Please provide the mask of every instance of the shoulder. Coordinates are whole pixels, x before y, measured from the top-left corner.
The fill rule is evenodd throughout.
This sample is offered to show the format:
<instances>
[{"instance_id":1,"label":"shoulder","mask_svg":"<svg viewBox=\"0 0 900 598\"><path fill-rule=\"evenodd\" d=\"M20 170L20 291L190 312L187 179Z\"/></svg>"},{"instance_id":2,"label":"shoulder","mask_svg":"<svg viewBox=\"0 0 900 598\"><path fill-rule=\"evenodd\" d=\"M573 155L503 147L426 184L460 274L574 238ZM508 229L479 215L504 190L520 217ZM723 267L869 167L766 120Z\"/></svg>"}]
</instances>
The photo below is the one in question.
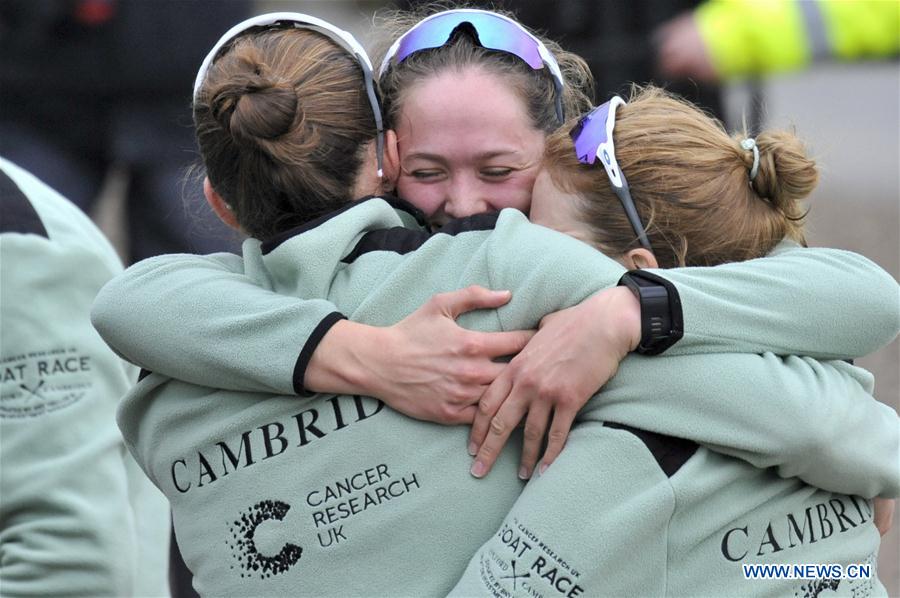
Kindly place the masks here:
<instances>
[{"instance_id":1,"label":"shoulder","mask_svg":"<svg viewBox=\"0 0 900 598\"><path fill-rule=\"evenodd\" d=\"M101 267L112 275L122 269L121 263L113 248L93 222L77 207L30 173L10 162L0 158L0 234L3 240L4 253L24 251L30 252L51 251L72 260L79 257L81 262Z\"/></svg>"}]
</instances>

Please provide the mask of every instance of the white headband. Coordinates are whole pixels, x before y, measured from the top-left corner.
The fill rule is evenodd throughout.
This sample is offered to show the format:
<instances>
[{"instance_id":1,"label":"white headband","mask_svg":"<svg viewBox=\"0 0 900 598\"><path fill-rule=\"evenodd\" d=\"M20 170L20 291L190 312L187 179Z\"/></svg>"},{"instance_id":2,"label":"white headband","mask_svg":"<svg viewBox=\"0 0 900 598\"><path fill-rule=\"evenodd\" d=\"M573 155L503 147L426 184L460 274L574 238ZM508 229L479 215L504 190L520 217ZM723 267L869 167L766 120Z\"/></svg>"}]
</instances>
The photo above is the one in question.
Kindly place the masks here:
<instances>
[{"instance_id":1,"label":"white headband","mask_svg":"<svg viewBox=\"0 0 900 598\"><path fill-rule=\"evenodd\" d=\"M193 102L197 101L198 94L210 67L223 47L242 33L254 27L261 27L283 23L302 29L308 29L324 35L355 57L363 71L367 93L374 115L377 132L377 148L378 175L383 177L383 161L384 131L381 111L376 95L372 73L373 69L368 55L362 46L351 34L321 19L297 12L274 12L260 15L247 19L230 28L216 43L202 62L195 79L193 91Z\"/></svg>"}]
</instances>

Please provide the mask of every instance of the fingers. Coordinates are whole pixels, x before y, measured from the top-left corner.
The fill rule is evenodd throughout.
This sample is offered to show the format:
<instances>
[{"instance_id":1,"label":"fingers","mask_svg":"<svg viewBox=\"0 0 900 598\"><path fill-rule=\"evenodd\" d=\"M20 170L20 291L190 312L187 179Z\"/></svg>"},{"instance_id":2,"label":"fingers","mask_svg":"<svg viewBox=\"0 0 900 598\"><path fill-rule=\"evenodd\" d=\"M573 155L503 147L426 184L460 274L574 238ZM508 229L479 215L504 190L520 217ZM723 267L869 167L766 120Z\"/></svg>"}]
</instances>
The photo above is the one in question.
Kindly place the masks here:
<instances>
[{"instance_id":1,"label":"fingers","mask_svg":"<svg viewBox=\"0 0 900 598\"><path fill-rule=\"evenodd\" d=\"M477 405L473 404L468 406L456 409L451 413L445 413L441 420L436 422L445 425L470 425L477 413L478 408Z\"/></svg>"},{"instance_id":2,"label":"fingers","mask_svg":"<svg viewBox=\"0 0 900 598\"><path fill-rule=\"evenodd\" d=\"M456 423L459 425L468 425L472 423L478 411L478 406L473 404L460 410L458 416L458 420Z\"/></svg>"},{"instance_id":3,"label":"fingers","mask_svg":"<svg viewBox=\"0 0 900 598\"><path fill-rule=\"evenodd\" d=\"M496 414L490 421L486 438L479 449L472 467L470 471L472 475L479 478L483 477L489 472L512 431L525 414L527 406L520 401L506 400Z\"/></svg>"},{"instance_id":4,"label":"fingers","mask_svg":"<svg viewBox=\"0 0 900 598\"><path fill-rule=\"evenodd\" d=\"M498 357L515 354L520 352L537 332L532 330L515 331L490 333L477 333L480 337L480 345L485 355L489 357Z\"/></svg>"},{"instance_id":5,"label":"fingers","mask_svg":"<svg viewBox=\"0 0 900 598\"><path fill-rule=\"evenodd\" d=\"M548 436L546 449L540 465L539 474L543 474L546 469L552 464L562 451L564 447L577 411L560 409L555 412Z\"/></svg>"},{"instance_id":6,"label":"fingers","mask_svg":"<svg viewBox=\"0 0 900 598\"><path fill-rule=\"evenodd\" d=\"M475 456L483 443L488 433L492 419L511 391L512 383L505 369L491 384L482 395L477 408L477 413L473 422L468 444L469 454Z\"/></svg>"},{"instance_id":7,"label":"fingers","mask_svg":"<svg viewBox=\"0 0 900 598\"><path fill-rule=\"evenodd\" d=\"M551 414L550 406L542 401L532 405L528 413L524 430L524 440L519 471L519 478L525 480L530 479L537 461Z\"/></svg>"},{"instance_id":8,"label":"fingers","mask_svg":"<svg viewBox=\"0 0 900 598\"><path fill-rule=\"evenodd\" d=\"M478 368L478 377L472 382L482 385L482 391L472 403L476 403L480 401L490 384L492 384L496 378L500 376L505 369L507 364L505 363L489 362Z\"/></svg>"},{"instance_id":9,"label":"fingers","mask_svg":"<svg viewBox=\"0 0 900 598\"><path fill-rule=\"evenodd\" d=\"M484 309L500 307L508 302L511 297L510 291L495 291L474 285L469 287L450 292L434 295L431 301L435 303L438 309L455 320L460 314L477 309Z\"/></svg>"}]
</instances>

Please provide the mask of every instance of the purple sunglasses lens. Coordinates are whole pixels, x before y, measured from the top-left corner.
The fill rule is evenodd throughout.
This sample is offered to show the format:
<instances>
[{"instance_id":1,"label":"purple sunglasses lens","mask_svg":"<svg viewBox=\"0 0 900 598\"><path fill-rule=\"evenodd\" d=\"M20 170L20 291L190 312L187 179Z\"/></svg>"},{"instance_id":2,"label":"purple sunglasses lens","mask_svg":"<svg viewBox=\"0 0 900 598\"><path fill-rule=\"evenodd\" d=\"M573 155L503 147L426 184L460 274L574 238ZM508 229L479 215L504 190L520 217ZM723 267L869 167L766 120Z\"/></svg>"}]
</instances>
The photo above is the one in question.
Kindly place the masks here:
<instances>
[{"instance_id":1,"label":"purple sunglasses lens","mask_svg":"<svg viewBox=\"0 0 900 598\"><path fill-rule=\"evenodd\" d=\"M406 34L397 51L396 62L401 62L411 54L421 50L441 47L448 41L453 31L461 24L468 23L474 28L483 47L513 54L519 57L535 70L543 68L543 61L540 55L537 44L522 28L495 15L478 13L448 13L420 23L414 27Z\"/></svg>"},{"instance_id":2,"label":"purple sunglasses lens","mask_svg":"<svg viewBox=\"0 0 900 598\"><path fill-rule=\"evenodd\" d=\"M581 163L588 164L593 164L596 158L596 153L599 146L607 141L606 125L610 108L610 101L595 108L585 115L573 129L570 134L575 146L576 155Z\"/></svg>"}]
</instances>

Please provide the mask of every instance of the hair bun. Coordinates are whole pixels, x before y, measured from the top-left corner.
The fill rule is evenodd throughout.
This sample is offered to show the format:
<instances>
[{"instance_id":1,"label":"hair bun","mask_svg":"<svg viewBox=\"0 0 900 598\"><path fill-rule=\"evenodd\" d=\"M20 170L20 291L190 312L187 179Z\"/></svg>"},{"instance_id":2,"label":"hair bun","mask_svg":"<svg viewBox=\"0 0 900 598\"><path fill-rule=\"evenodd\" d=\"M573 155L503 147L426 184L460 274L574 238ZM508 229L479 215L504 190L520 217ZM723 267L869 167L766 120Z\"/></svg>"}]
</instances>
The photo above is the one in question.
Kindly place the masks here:
<instances>
[{"instance_id":1,"label":"hair bun","mask_svg":"<svg viewBox=\"0 0 900 598\"><path fill-rule=\"evenodd\" d=\"M301 117L297 94L291 86L278 85L264 74L264 64L243 60L246 72L240 77L236 77L213 92L211 103L215 120L239 142L248 142L256 144L258 141L274 139L289 132Z\"/></svg>"},{"instance_id":2,"label":"hair bun","mask_svg":"<svg viewBox=\"0 0 900 598\"><path fill-rule=\"evenodd\" d=\"M766 131L755 137L760 157L758 173L751 183L759 196L771 202L774 207L786 213L793 213L795 202L806 198L817 185L818 175L815 162L807 156L806 148L797 136L787 131ZM745 151L750 163L752 165L752 154Z\"/></svg>"}]
</instances>

